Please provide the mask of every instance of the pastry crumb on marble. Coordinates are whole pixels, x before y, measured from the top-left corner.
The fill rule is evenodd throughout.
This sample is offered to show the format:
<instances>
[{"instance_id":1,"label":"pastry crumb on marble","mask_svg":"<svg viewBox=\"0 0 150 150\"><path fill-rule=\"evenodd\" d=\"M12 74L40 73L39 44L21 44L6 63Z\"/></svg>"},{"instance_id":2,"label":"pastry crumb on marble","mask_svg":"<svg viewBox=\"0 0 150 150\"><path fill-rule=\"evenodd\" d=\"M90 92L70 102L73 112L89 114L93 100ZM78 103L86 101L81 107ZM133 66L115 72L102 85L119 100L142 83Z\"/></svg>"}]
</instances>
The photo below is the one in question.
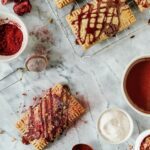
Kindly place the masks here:
<instances>
[{"instance_id":1,"label":"pastry crumb on marble","mask_svg":"<svg viewBox=\"0 0 150 150\"><path fill-rule=\"evenodd\" d=\"M14 136L11 141L14 142L17 140Z\"/></svg>"},{"instance_id":2,"label":"pastry crumb on marble","mask_svg":"<svg viewBox=\"0 0 150 150\"><path fill-rule=\"evenodd\" d=\"M5 130L1 129L0 130L0 135L5 133Z\"/></svg>"},{"instance_id":3,"label":"pastry crumb on marble","mask_svg":"<svg viewBox=\"0 0 150 150\"><path fill-rule=\"evenodd\" d=\"M16 126L19 130L22 136L22 142L25 144L32 144L35 148L37 150L42 150L49 144L47 143L51 143L60 136L63 132L65 130L71 126L85 111L85 109L70 92L69 88L65 85L57 84L57 85L47 91L47 93L42 98L37 105L33 106L30 106L29 108L22 117L17 123Z\"/></svg>"},{"instance_id":4,"label":"pastry crumb on marble","mask_svg":"<svg viewBox=\"0 0 150 150\"><path fill-rule=\"evenodd\" d=\"M129 6L120 0L95 0L90 3L88 3L81 8L77 9L73 11L68 15L67 14L66 19L76 37L76 42L80 45L85 49L86 49L98 42L100 42L106 39L115 35L119 32L127 28L135 22L136 20Z\"/></svg>"},{"instance_id":5,"label":"pastry crumb on marble","mask_svg":"<svg viewBox=\"0 0 150 150\"><path fill-rule=\"evenodd\" d=\"M142 11L143 11L149 8L150 6L150 0L135 0L135 1L138 6L141 12Z\"/></svg>"},{"instance_id":6,"label":"pastry crumb on marble","mask_svg":"<svg viewBox=\"0 0 150 150\"><path fill-rule=\"evenodd\" d=\"M56 5L58 8L62 8L67 5L75 1L76 0L55 0Z\"/></svg>"}]
</instances>

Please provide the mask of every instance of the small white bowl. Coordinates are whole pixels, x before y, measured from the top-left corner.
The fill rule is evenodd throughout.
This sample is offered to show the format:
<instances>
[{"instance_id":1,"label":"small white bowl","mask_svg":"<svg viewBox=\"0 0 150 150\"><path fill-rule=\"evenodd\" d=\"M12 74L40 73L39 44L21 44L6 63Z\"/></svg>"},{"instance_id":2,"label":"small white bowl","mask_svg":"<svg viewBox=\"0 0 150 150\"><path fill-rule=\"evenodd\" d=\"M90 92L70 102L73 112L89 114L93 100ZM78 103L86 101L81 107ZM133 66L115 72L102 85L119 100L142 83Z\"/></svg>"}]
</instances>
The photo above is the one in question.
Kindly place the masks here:
<instances>
[{"instance_id":1,"label":"small white bowl","mask_svg":"<svg viewBox=\"0 0 150 150\"><path fill-rule=\"evenodd\" d=\"M140 114L146 117L150 117L150 114L146 113L136 106L132 101L128 95L126 88L126 80L129 72L132 68L134 66L141 61L144 61L144 59L150 59L150 55L148 55L144 56L138 57L134 59L126 66L123 76L121 86L122 93L124 98L129 106L135 111Z\"/></svg>"},{"instance_id":2,"label":"small white bowl","mask_svg":"<svg viewBox=\"0 0 150 150\"><path fill-rule=\"evenodd\" d=\"M97 129L101 136L107 143L115 145L117 144L117 145L122 143L128 140L131 136L133 132L134 127L132 118L131 117L125 110L115 107L114 108L110 108L105 110L100 116L98 119L97 124ZM122 140L118 142L112 142L105 138L102 134L100 129L99 128L100 120L104 113L107 113L105 112L109 111L111 110L115 110L119 111L123 113L127 116L128 120L129 120L130 128L128 135Z\"/></svg>"},{"instance_id":3,"label":"small white bowl","mask_svg":"<svg viewBox=\"0 0 150 150\"><path fill-rule=\"evenodd\" d=\"M134 150L140 150L140 148L141 144L145 137L146 138L149 134L150 136L150 130L146 130L140 134L136 140L135 145L135 146Z\"/></svg>"},{"instance_id":4,"label":"small white bowl","mask_svg":"<svg viewBox=\"0 0 150 150\"><path fill-rule=\"evenodd\" d=\"M4 62L12 60L16 58L26 49L28 42L28 32L26 27L22 20L17 16L11 13L4 12L0 11L0 19L4 19L9 18L7 19L17 24L20 28L23 34L23 40L22 45L19 51L16 53L12 55L6 56L0 55L0 62Z\"/></svg>"}]
</instances>

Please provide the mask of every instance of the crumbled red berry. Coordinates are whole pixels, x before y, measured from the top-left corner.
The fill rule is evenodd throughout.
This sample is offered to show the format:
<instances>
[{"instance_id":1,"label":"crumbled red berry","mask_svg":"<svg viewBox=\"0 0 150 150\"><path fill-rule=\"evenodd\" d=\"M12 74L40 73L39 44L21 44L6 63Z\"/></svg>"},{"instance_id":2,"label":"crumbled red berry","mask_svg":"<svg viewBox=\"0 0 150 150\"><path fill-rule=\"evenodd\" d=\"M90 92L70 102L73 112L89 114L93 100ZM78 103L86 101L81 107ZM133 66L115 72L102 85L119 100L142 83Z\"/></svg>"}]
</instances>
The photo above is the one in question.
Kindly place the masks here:
<instances>
[{"instance_id":1,"label":"crumbled red berry","mask_svg":"<svg viewBox=\"0 0 150 150\"><path fill-rule=\"evenodd\" d=\"M22 1L23 0L12 0L16 3L18 3Z\"/></svg>"},{"instance_id":2,"label":"crumbled red berry","mask_svg":"<svg viewBox=\"0 0 150 150\"><path fill-rule=\"evenodd\" d=\"M15 13L21 16L25 14L30 12L32 8L31 4L30 4L29 0L24 0L20 2L15 4L13 8Z\"/></svg>"},{"instance_id":3,"label":"crumbled red berry","mask_svg":"<svg viewBox=\"0 0 150 150\"><path fill-rule=\"evenodd\" d=\"M29 143L29 142L25 136L23 136L22 139L22 143L26 145L30 144Z\"/></svg>"},{"instance_id":4,"label":"crumbled red berry","mask_svg":"<svg viewBox=\"0 0 150 150\"><path fill-rule=\"evenodd\" d=\"M8 3L10 1L8 0L1 0L1 3L4 5Z\"/></svg>"}]
</instances>

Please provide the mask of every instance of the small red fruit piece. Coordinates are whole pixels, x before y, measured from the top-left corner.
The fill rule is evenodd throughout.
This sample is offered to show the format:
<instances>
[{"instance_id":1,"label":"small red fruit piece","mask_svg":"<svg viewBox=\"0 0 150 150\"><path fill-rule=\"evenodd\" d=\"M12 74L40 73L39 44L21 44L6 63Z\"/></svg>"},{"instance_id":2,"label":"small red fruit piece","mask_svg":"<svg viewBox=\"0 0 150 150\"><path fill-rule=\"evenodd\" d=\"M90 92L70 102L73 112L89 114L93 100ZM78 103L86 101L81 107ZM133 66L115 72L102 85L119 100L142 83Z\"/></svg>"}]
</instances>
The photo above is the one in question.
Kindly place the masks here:
<instances>
[{"instance_id":1,"label":"small red fruit piece","mask_svg":"<svg viewBox=\"0 0 150 150\"><path fill-rule=\"evenodd\" d=\"M20 2L15 4L13 8L15 13L21 16L27 13L30 13L32 8L31 4L30 4L29 0L24 0Z\"/></svg>"},{"instance_id":2,"label":"small red fruit piece","mask_svg":"<svg viewBox=\"0 0 150 150\"><path fill-rule=\"evenodd\" d=\"M29 142L24 135L22 138L22 142L23 144L28 145L29 143Z\"/></svg>"},{"instance_id":3,"label":"small red fruit piece","mask_svg":"<svg viewBox=\"0 0 150 150\"><path fill-rule=\"evenodd\" d=\"M10 1L8 0L1 0L1 2L4 6L5 5Z\"/></svg>"},{"instance_id":4,"label":"small red fruit piece","mask_svg":"<svg viewBox=\"0 0 150 150\"><path fill-rule=\"evenodd\" d=\"M12 0L16 3L18 3L22 1L23 0Z\"/></svg>"}]
</instances>

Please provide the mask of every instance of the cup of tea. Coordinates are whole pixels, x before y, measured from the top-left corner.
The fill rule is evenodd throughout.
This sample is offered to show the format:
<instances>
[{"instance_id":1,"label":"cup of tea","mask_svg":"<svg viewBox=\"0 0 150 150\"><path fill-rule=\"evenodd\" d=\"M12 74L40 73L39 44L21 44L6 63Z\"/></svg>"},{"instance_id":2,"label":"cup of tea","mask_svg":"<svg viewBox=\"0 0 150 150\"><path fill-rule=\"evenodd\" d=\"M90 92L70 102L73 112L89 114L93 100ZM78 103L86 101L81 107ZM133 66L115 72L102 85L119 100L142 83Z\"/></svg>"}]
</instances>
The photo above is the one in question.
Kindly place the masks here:
<instances>
[{"instance_id":1,"label":"cup of tea","mask_svg":"<svg viewBox=\"0 0 150 150\"><path fill-rule=\"evenodd\" d=\"M124 73L122 81L122 92L126 101L131 108L140 114L146 116L150 117L150 56L141 56L143 57L139 57L131 61L127 66Z\"/></svg>"}]
</instances>

